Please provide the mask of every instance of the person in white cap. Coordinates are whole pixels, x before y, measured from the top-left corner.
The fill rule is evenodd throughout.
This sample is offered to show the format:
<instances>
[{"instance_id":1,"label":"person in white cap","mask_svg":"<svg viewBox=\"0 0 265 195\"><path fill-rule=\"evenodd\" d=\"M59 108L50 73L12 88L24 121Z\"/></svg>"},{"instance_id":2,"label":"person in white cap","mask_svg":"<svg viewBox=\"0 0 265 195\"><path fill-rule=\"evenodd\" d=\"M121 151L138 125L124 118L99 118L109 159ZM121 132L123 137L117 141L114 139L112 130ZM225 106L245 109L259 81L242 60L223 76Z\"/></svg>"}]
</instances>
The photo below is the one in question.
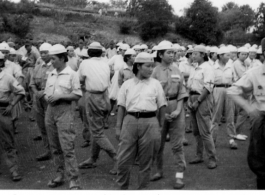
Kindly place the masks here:
<instances>
[{"instance_id":1,"label":"person in white cap","mask_svg":"<svg viewBox=\"0 0 265 195\"><path fill-rule=\"evenodd\" d=\"M79 64L79 60L74 51L74 47L72 46L68 46L67 49L68 56L68 60L67 65L71 68L73 69L71 70L77 71L78 69ZM81 53L82 54L83 52L87 52L86 48L85 50L84 48Z\"/></svg>"},{"instance_id":2,"label":"person in white cap","mask_svg":"<svg viewBox=\"0 0 265 195\"><path fill-rule=\"evenodd\" d=\"M183 61L187 60L185 56L186 54L186 48L183 46L181 46L180 49L180 56L179 60L180 62Z\"/></svg>"},{"instance_id":3,"label":"person in white cap","mask_svg":"<svg viewBox=\"0 0 265 195\"><path fill-rule=\"evenodd\" d=\"M185 132L185 111L183 107L184 100L188 98L188 95L185 88L183 84L184 79L181 72L177 67L173 65L174 49L172 43L167 41L162 41L158 46L158 51L157 55L160 65L156 66L153 72L152 77L158 80L161 84L163 88L167 101L168 106L166 108L165 121L162 128L161 145L157 158L157 173L151 177L151 180L154 181L161 179L163 176L163 155L166 138L167 134L169 134L173 154L175 161L176 180L173 185L174 189L181 189L185 185L183 181L184 176L184 172L186 168L186 163L184 154L183 143Z\"/></svg>"},{"instance_id":4,"label":"person in white cap","mask_svg":"<svg viewBox=\"0 0 265 195\"><path fill-rule=\"evenodd\" d=\"M237 145L234 139L237 137L234 121L235 110L235 106L231 99L227 97L226 89L232 86L235 81L235 74L232 65L228 63L230 52L229 47L222 47L217 51L218 57L217 55L218 60L214 67L214 77L215 75L213 94L214 101L213 112L211 131L213 133L213 137L216 145L217 140L217 136L219 128L219 124L221 121L221 117L224 109L225 111L224 116L226 120L227 125L226 129L229 137L229 144L231 149L237 149Z\"/></svg>"},{"instance_id":5,"label":"person in white cap","mask_svg":"<svg viewBox=\"0 0 265 195\"><path fill-rule=\"evenodd\" d=\"M233 64L237 59L238 58L237 55L238 55L238 51L237 47L233 46L234 45L229 45L228 47L230 51L230 58L228 62L229 64Z\"/></svg>"},{"instance_id":6,"label":"person in white cap","mask_svg":"<svg viewBox=\"0 0 265 195\"><path fill-rule=\"evenodd\" d=\"M104 61L107 63L108 63L108 59L106 55L106 50L103 46L102 49L102 53L101 57L103 60Z\"/></svg>"},{"instance_id":7,"label":"person in white cap","mask_svg":"<svg viewBox=\"0 0 265 195\"><path fill-rule=\"evenodd\" d=\"M209 61L210 65L214 66L215 62L216 64L217 58L218 47L214 46L215 47L211 47L210 50L209 57Z\"/></svg>"},{"instance_id":8,"label":"person in white cap","mask_svg":"<svg viewBox=\"0 0 265 195\"><path fill-rule=\"evenodd\" d=\"M85 42L84 38L80 38L78 42L78 47L74 50L75 54L79 57L81 57L82 52L85 48L86 50L85 46Z\"/></svg>"},{"instance_id":9,"label":"person in white cap","mask_svg":"<svg viewBox=\"0 0 265 195\"><path fill-rule=\"evenodd\" d=\"M214 169L217 167L217 163L216 152L212 134L210 130L211 126L211 110L213 105L212 96L214 78L214 74L212 66L208 62L208 55L207 57L205 46L200 45L193 48L193 60L198 63L193 74L189 78L188 83L188 87L190 94L188 102L188 106L190 110L190 117L192 125L194 135L196 139L196 158L189 162L191 164L197 164L203 162L203 155L204 147L207 154L208 160L207 167L210 169Z\"/></svg>"},{"instance_id":10,"label":"person in white cap","mask_svg":"<svg viewBox=\"0 0 265 195\"><path fill-rule=\"evenodd\" d=\"M116 126L116 137L119 142L118 157L118 176L117 183L123 191L129 189L130 173L137 156L139 160L138 189L143 189L147 187L150 179L151 166L154 158L155 158L159 149L161 136L160 133L164 122L166 101L162 86L161 85L158 80L151 78L154 66L154 62L153 57L149 54L144 52L138 54L133 65L133 72L136 76L124 82L119 92L118 101L118 114ZM158 117L155 116L158 111Z\"/></svg>"},{"instance_id":11,"label":"person in white cap","mask_svg":"<svg viewBox=\"0 0 265 195\"><path fill-rule=\"evenodd\" d=\"M141 51L141 45L135 45L133 48L136 52L137 56Z\"/></svg>"},{"instance_id":12,"label":"person in white cap","mask_svg":"<svg viewBox=\"0 0 265 195\"><path fill-rule=\"evenodd\" d=\"M32 45L32 41L28 39L26 39L24 43L24 46L23 46L18 49L18 53L22 55L24 57L28 55L29 51L33 53L34 56L35 54L36 59L40 58L40 54L38 50L35 46Z\"/></svg>"},{"instance_id":13,"label":"person in white cap","mask_svg":"<svg viewBox=\"0 0 265 195\"><path fill-rule=\"evenodd\" d=\"M39 61L39 64L35 67L31 78L30 85L29 85L35 96L35 103L33 107L34 110L36 114L36 119L37 125L43 141L44 149L45 150L43 154L42 154L35 159L38 161L43 161L51 159L51 155L50 146L48 139L47 132L45 125L45 115L47 108L48 104L46 100L44 98L44 91L49 73L53 71L54 69L51 63L51 59L49 54L49 50L52 46L51 44L47 43L43 43L40 47L41 61Z\"/></svg>"},{"instance_id":14,"label":"person in white cap","mask_svg":"<svg viewBox=\"0 0 265 195\"><path fill-rule=\"evenodd\" d=\"M112 40L109 45L109 47L106 52L106 55L108 59L110 59L114 56L117 55L117 51L115 47L114 48L114 43Z\"/></svg>"},{"instance_id":15,"label":"person in white cap","mask_svg":"<svg viewBox=\"0 0 265 195\"><path fill-rule=\"evenodd\" d=\"M111 68L114 72L114 74L111 80L111 84L109 90L109 96L111 105L111 109L109 115L116 115L113 113L111 113L116 103L117 98L119 90L118 79L119 71L122 70L125 64L124 59L124 55L127 49L127 47L125 44L121 44L123 45L120 45L120 54L112 57L108 63ZM107 124L106 129L108 126Z\"/></svg>"},{"instance_id":16,"label":"person in white cap","mask_svg":"<svg viewBox=\"0 0 265 195\"><path fill-rule=\"evenodd\" d=\"M239 80L245 73L250 68L246 65L245 60L247 59L249 50L245 47L242 47L238 49L238 58L233 64L233 66L235 74L235 81ZM242 138L242 140L246 140L247 136L243 134L242 133L245 121L247 120L248 116L246 112L241 108L237 108L236 125L236 131L238 135L238 137Z\"/></svg>"},{"instance_id":17,"label":"person in white cap","mask_svg":"<svg viewBox=\"0 0 265 195\"><path fill-rule=\"evenodd\" d=\"M140 51L141 49L141 52L147 52L148 48L149 47L145 44L143 44L139 47L141 47Z\"/></svg>"},{"instance_id":18,"label":"person in white cap","mask_svg":"<svg viewBox=\"0 0 265 195\"><path fill-rule=\"evenodd\" d=\"M17 80L11 75L3 71L5 66L5 55L0 51L0 148L5 154L5 159L13 181L20 181L22 178L18 171L18 162L17 151L15 147L14 128L12 120L12 111L15 105L24 98L25 94L25 90ZM14 98L13 96L11 100L11 94L14 94ZM1 159L0 162L1 164Z\"/></svg>"},{"instance_id":19,"label":"person in white cap","mask_svg":"<svg viewBox=\"0 0 265 195\"><path fill-rule=\"evenodd\" d=\"M88 50L89 59L82 62L78 71L79 77L81 82L85 83L86 93L85 97L86 109L88 117L89 129L93 137L91 147L91 154L89 158L79 164L79 169L95 168L101 150L104 150L110 157L114 162L114 168L108 173L115 175L116 173L116 158L117 160L116 150L107 137L104 132L104 122L110 109L110 104L109 99L108 90L110 79L110 70L108 64L103 61L101 57L102 51L102 47L99 42L94 42L89 45Z\"/></svg>"},{"instance_id":20,"label":"person in white cap","mask_svg":"<svg viewBox=\"0 0 265 195\"><path fill-rule=\"evenodd\" d=\"M74 120L74 112L72 108L72 101L77 101L82 95L78 74L65 64L68 62L67 50L63 45L57 44L49 48L49 53L54 70L49 73L44 92L44 97L48 104L47 110L45 114L45 124L54 163L57 169L57 177L49 181L48 187L53 188L57 187L63 184L65 179L65 173L68 177L69 183L69 189L80 189L79 180L79 172L75 152L75 145L76 131L73 126Z\"/></svg>"}]
</instances>

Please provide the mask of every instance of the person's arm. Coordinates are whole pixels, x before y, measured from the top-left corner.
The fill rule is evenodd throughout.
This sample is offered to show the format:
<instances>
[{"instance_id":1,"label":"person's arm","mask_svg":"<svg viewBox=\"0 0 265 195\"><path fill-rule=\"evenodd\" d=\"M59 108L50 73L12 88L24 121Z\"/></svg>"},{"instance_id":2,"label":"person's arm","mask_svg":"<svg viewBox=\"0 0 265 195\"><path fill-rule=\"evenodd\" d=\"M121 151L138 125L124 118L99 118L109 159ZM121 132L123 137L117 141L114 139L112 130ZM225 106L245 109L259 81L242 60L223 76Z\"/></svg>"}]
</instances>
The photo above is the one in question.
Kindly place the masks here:
<instances>
[{"instance_id":1,"label":"person's arm","mask_svg":"<svg viewBox=\"0 0 265 195\"><path fill-rule=\"evenodd\" d=\"M122 86L123 82L124 74L123 75L123 70L119 70L118 81L119 88Z\"/></svg>"},{"instance_id":2,"label":"person's arm","mask_svg":"<svg viewBox=\"0 0 265 195\"><path fill-rule=\"evenodd\" d=\"M119 142L120 136L120 135L122 127L123 121L125 114L126 110L125 107L121 106L119 106L118 109L117 120L115 129L116 131L116 138Z\"/></svg>"},{"instance_id":3,"label":"person's arm","mask_svg":"<svg viewBox=\"0 0 265 195\"><path fill-rule=\"evenodd\" d=\"M162 129L165 121L166 106L163 106L159 108L159 109L158 117L159 125Z\"/></svg>"}]
</instances>

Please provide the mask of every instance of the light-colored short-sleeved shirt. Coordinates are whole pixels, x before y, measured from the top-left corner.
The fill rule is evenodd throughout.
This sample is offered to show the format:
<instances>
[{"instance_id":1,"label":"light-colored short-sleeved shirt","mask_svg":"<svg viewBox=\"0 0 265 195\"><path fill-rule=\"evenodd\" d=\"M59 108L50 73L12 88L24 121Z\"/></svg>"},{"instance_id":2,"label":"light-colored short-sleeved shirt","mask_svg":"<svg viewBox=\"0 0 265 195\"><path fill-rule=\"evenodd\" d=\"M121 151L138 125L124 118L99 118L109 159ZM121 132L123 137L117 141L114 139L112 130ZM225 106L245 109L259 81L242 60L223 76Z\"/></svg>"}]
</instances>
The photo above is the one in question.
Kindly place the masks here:
<instances>
[{"instance_id":1,"label":"light-colored short-sleeved shirt","mask_svg":"<svg viewBox=\"0 0 265 195\"><path fill-rule=\"evenodd\" d=\"M124 62L123 57L122 55L116 55L114 56L110 59L108 63L109 65L110 66L114 68L111 68L115 71L117 71L122 70L126 63Z\"/></svg>"},{"instance_id":2,"label":"light-colored short-sleeved shirt","mask_svg":"<svg viewBox=\"0 0 265 195\"><path fill-rule=\"evenodd\" d=\"M205 62L200 65L195 67L195 71L194 72L189 78L187 87L192 91L198 92L200 95L205 87L209 92L212 92L213 89L214 75L213 67L207 62Z\"/></svg>"},{"instance_id":3,"label":"light-colored short-sleeved shirt","mask_svg":"<svg viewBox=\"0 0 265 195\"><path fill-rule=\"evenodd\" d=\"M180 63L179 68L179 69L183 74L191 76L190 75L195 71L195 67L192 63L191 65L188 61L184 61Z\"/></svg>"},{"instance_id":4,"label":"light-colored short-sleeved shirt","mask_svg":"<svg viewBox=\"0 0 265 195\"><path fill-rule=\"evenodd\" d=\"M185 87L183 87L183 78L182 74L179 69L175 66L171 65L167 67L161 65L157 65L153 71L152 77L158 80L161 84L165 93L166 97L177 97L177 100L180 100L186 97L188 97Z\"/></svg>"},{"instance_id":5,"label":"light-colored short-sleeved shirt","mask_svg":"<svg viewBox=\"0 0 265 195\"><path fill-rule=\"evenodd\" d=\"M27 51L24 45L23 47L21 47L18 51L19 54L23 56L26 56L28 52ZM38 50L35 46L32 46L32 49L31 49L34 53L35 54L37 59L41 57L39 56L41 56L39 51Z\"/></svg>"},{"instance_id":6,"label":"light-colored short-sleeved shirt","mask_svg":"<svg viewBox=\"0 0 265 195\"><path fill-rule=\"evenodd\" d=\"M11 75L12 76L16 78L18 78L23 77L24 79L24 76L22 72L22 68L17 64L8 60L5 63L5 67L3 69L4 72Z\"/></svg>"},{"instance_id":7,"label":"light-colored short-sleeved shirt","mask_svg":"<svg viewBox=\"0 0 265 195\"><path fill-rule=\"evenodd\" d=\"M235 83L234 83L232 87L227 90L227 94L235 95L252 94L250 97L250 103L254 106L259 110L261 111L265 111L265 66L258 66L260 67L253 68L249 70L243 75L241 79L240 79Z\"/></svg>"},{"instance_id":8,"label":"light-colored short-sleeved shirt","mask_svg":"<svg viewBox=\"0 0 265 195\"><path fill-rule=\"evenodd\" d=\"M136 77L133 78L126 81L125 82L120 89L118 97L118 105L126 108L127 112L152 112L156 111L163 106L167 106L167 104L163 89L161 85L158 80L151 78L143 80L140 80Z\"/></svg>"},{"instance_id":9,"label":"light-colored short-sleeved shirt","mask_svg":"<svg viewBox=\"0 0 265 195\"><path fill-rule=\"evenodd\" d=\"M44 90L45 88L48 76L54 69L54 68L51 63L52 62L47 63L47 64L42 60L40 64L36 65L34 69L33 74L30 81L30 86L36 85L34 86L39 90Z\"/></svg>"},{"instance_id":10,"label":"light-colored short-sleeved shirt","mask_svg":"<svg viewBox=\"0 0 265 195\"><path fill-rule=\"evenodd\" d=\"M79 96L82 96L82 92L81 90L79 78L77 73L70 68L71 67L66 66L66 68L59 73L58 74L56 69L55 69L50 73L47 80L44 94L48 96L55 95L71 94L72 93Z\"/></svg>"},{"instance_id":11,"label":"light-colored short-sleeved shirt","mask_svg":"<svg viewBox=\"0 0 265 195\"><path fill-rule=\"evenodd\" d=\"M75 54L79 57L83 56L82 55L83 50L86 50L86 48L84 48L80 49L79 47L74 50Z\"/></svg>"},{"instance_id":12,"label":"light-colored short-sleeved shirt","mask_svg":"<svg viewBox=\"0 0 265 195\"><path fill-rule=\"evenodd\" d=\"M112 48L108 48L106 51L106 55L110 60L113 56L117 55L117 51L116 48L110 49Z\"/></svg>"},{"instance_id":13,"label":"light-colored short-sleeved shirt","mask_svg":"<svg viewBox=\"0 0 265 195\"><path fill-rule=\"evenodd\" d=\"M83 60L79 67L78 74L81 82L85 82L86 90L89 91L104 91L109 87L110 83L110 69L107 63L101 58L94 58L96 57L87 60Z\"/></svg>"},{"instance_id":14,"label":"light-colored short-sleeved shirt","mask_svg":"<svg viewBox=\"0 0 265 195\"><path fill-rule=\"evenodd\" d=\"M119 71L118 82L120 88L124 82L134 77L134 73L132 72L132 68L134 67L130 67L126 65L123 70L121 70Z\"/></svg>"},{"instance_id":15,"label":"light-colored short-sleeved shirt","mask_svg":"<svg viewBox=\"0 0 265 195\"><path fill-rule=\"evenodd\" d=\"M0 71L0 102L5 103L11 102L10 101L10 96L12 93L16 95L25 95L25 91L24 89L14 77L9 74L6 73L2 71L1 73Z\"/></svg>"},{"instance_id":16,"label":"light-colored short-sleeved shirt","mask_svg":"<svg viewBox=\"0 0 265 195\"><path fill-rule=\"evenodd\" d=\"M68 57L67 67L68 65L72 70L77 71L78 69L78 58L76 57Z\"/></svg>"},{"instance_id":17,"label":"light-colored short-sleeved shirt","mask_svg":"<svg viewBox=\"0 0 265 195\"><path fill-rule=\"evenodd\" d=\"M214 65L214 84L230 84L230 85L235 82L235 74L232 65L227 63L224 67L220 66L218 62Z\"/></svg>"},{"instance_id":18,"label":"light-colored short-sleeved shirt","mask_svg":"<svg viewBox=\"0 0 265 195\"><path fill-rule=\"evenodd\" d=\"M236 81L242 77L243 75L249 68L246 64L238 59L233 63L234 72L235 72Z\"/></svg>"}]
</instances>

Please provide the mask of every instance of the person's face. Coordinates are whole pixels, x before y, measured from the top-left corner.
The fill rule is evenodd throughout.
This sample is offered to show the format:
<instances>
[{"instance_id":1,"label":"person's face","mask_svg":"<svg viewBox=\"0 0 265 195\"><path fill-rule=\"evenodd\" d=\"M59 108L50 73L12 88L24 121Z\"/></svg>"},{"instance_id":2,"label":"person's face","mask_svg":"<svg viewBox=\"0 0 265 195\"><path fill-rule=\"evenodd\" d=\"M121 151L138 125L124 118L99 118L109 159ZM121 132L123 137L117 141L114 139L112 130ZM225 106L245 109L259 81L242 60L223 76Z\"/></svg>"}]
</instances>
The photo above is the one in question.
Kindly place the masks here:
<instances>
[{"instance_id":1,"label":"person's face","mask_svg":"<svg viewBox=\"0 0 265 195\"><path fill-rule=\"evenodd\" d=\"M172 50L166 50L162 56L160 53L160 58L163 60L161 61L167 64L171 64L173 62L174 56L174 51Z\"/></svg>"},{"instance_id":2,"label":"person's face","mask_svg":"<svg viewBox=\"0 0 265 195\"><path fill-rule=\"evenodd\" d=\"M154 63L146 63L140 66L138 66L139 74L142 78L146 79L150 78L150 77L152 74L154 67Z\"/></svg>"},{"instance_id":3,"label":"person's face","mask_svg":"<svg viewBox=\"0 0 265 195\"><path fill-rule=\"evenodd\" d=\"M230 58L230 53L228 53L220 55L220 59L225 65L227 63Z\"/></svg>"},{"instance_id":4,"label":"person's face","mask_svg":"<svg viewBox=\"0 0 265 195\"><path fill-rule=\"evenodd\" d=\"M63 58L61 59L57 56L56 55L52 55L51 58L51 62L54 68L57 69L61 67L62 65L63 64L64 64Z\"/></svg>"},{"instance_id":5,"label":"person's face","mask_svg":"<svg viewBox=\"0 0 265 195\"><path fill-rule=\"evenodd\" d=\"M239 55L239 59L242 61L245 61L247 59L248 55L248 53L244 53L242 51Z\"/></svg>"},{"instance_id":6,"label":"person's face","mask_svg":"<svg viewBox=\"0 0 265 195\"><path fill-rule=\"evenodd\" d=\"M40 51L40 53L42 60L46 63L50 61L50 59L49 52L47 51Z\"/></svg>"},{"instance_id":7,"label":"person's face","mask_svg":"<svg viewBox=\"0 0 265 195\"><path fill-rule=\"evenodd\" d=\"M127 50L124 50L120 49L120 53L123 57L124 55L126 51Z\"/></svg>"},{"instance_id":8,"label":"person's face","mask_svg":"<svg viewBox=\"0 0 265 195\"><path fill-rule=\"evenodd\" d=\"M110 43L110 48L113 49L114 48L114 44L112 43Z\"/></svg>"},{"instance_id":9,"label":"person's face","mask_svg":"<svg viewBox=\"0 0 265 195\"><path fill-rule=\"evenodd\" d=\"M231 52L230 55L231 53L230 58L231 60L232 58L232 60L237 58L237 52Z\"/></svg>"},{"instance_id":10,"label":"person's face","mask_svg":"<svg viewBox=\"0 0 265 195\"><path fill-rule=\"evenodd\" d=\"M186 52L183 50L182 50L180 54L182 58L183 57L184 57Z\"/></svg>"},{"instance_id":11,"label":"person's face","mask_svg":"<svg viewBox=\"0 0 265 195\"><path fill-rule=\"evenodd\" d=\"M212 56L212 60L215 61L217 60L217 53L213 53Z\"/></svg>"},{"instance_id":12,"label":"person's face","mask_svg":"<svg viewBox=\"0 0 265 195\"><path fill-rule=\"evenodd\" d=\"M10 54L9 57L9 61L14 62L16 58L16 55L14 54Z\"/></svg>"},{"instance_id":13,"label":"person's face","mask_svg":"<svg viewBox=\"0 0 265 195\"><path fill-rule=\"evenodd\" d=\"M101 57L105 57L106 55L106 51L102 51L102 53Z\"/></svg>"},{"instance_id":14,"label":"person's face","mask_svg":"<svg viewBox=\"0 0 265 195\"><path fill-rule=\"evenodd\" d=\"M134 63L136 55L131 55L129 59L128 58L128 63L129 61L132 65Z\"/></svg>"},{"instance_id":15,"label":"person's face","mask_svg":"<svg viewBox=\"0 0 265 195\"><path fill-rule=\"evenodd\" d=\"M252 59L256 59L257 54L255 53L257 52L250 52L249 54L249 58Z\"/></svg>"},{"instance_id":16,"label":"person's face","mask_svg":"<svg viewBox=\"0 0 265 195\"><path fill-rule=\"evenodd\" d=\"M193 52L192 55L193 60L196 64L197 63L201 62L203 58L201 53L199 52Z\"/></svg>"},{"instance_id":17,"label":"person's face","mask_svg":"<svg viewBox=\"0 0 265 195\"><path fill-rule=\"evenodd\" d=\"M84 45L84 41L83 40L79 40L79 46L81 49Z\"/></svg>"},{"instance_id":18,"label":"person's face","mask_svg":"<svg viewBox=\"0 0 265 195\"><path fill-rule=\"evenodd\" d=\"M32 45L26 45L25 48L26 49L28 53L30 53L32 49Z\"/></svg>"},{"instance_id":19,"label":"person's face","mask_svg":"<svg viewBox=\"0 0 265 195\"><path fill-rule=\"evenodd\" d=\"M1 53L2 51L2 55L3 53L5 57L5 61L8 57L9 51L7 50L0 50Z\"/></svg>"},{"instance_id":20,"label":"person's face","mask_svg":"<svg viewBox=\"0 0 265 195\"><path fill-rule=\"evenodd\" d=\"M70 57L74 57L74 50L70 49L72 50L68 50L68 54Z\"/></svg>"}]
</instances>

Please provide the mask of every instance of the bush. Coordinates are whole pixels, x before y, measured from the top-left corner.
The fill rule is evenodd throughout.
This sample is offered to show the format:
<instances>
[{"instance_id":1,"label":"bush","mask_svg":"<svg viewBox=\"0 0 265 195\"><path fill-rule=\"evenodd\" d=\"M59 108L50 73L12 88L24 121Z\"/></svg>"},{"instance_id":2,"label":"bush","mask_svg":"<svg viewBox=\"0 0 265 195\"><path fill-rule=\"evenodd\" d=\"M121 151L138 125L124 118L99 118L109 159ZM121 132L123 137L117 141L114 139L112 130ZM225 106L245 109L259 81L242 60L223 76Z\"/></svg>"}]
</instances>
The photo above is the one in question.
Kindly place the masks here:
<instances>
[{"instance_id":1,"label":"bush","mask_svg":"<svg viewBox=\"0 0 265 195\"><path fill-rule=\"evenodd\" d=\"M140 34L141 38L145 41L158 37L163 36L168 33L169 27L167 23L165 23L157 21L149 21L142 23L140 26Z\"/></svg>"},{"instance_id":2,"label":"bush","mask_svg":"<svg viewBox=\"0 0 265 195\"><path fill-rule=\"evenodd\" d=\"M31 16L27 14L17 15L12 15L8 14L3 16L2 30L5 32L9 32L14 34L21 38L23 38L29 33L30 29L30 23L32 19L32 17Z\"/></svg>"},{"instance_id":3,"label":"bush","mask_svg":"<svg viewBox=\"0 0 265 195\"><path fill-rule=\"evenodd\" d=\"M120 30L120 33L123 34L130 34L132 29L131 25L133 24L129 21L125 20L121 22L119 26Z\"/></svg>"}]
</instances>

